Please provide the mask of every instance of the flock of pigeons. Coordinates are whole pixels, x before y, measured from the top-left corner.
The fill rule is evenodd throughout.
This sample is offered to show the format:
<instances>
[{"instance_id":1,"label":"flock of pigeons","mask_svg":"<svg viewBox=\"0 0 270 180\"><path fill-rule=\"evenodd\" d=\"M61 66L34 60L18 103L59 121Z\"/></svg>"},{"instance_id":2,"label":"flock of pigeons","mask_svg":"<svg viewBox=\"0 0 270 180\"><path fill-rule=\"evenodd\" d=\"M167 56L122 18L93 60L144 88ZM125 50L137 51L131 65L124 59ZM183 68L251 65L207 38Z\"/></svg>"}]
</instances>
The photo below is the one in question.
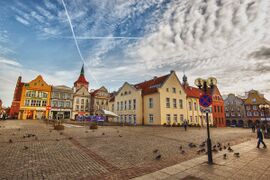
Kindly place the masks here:
<instances>
[{"instance_id":1,"label":"flock of pigeons","mask_svg":"<svg viewBox=\"0 0 270 180\"><path fill-rule=\"evenodd\" d=\"M235 153L233 155L238 158L240 157L240 153L239 152L235 152L234 151L231 147L229 142L227 145L222 145L222 144L218 142L218 143L212 146L212 152L217 153L223 151L223 152L227 150L227 152L232 153L234 152ZM208 153L206 149L206 140L199 145L197 145L193 143L189 143L188 146L190 149L198 147L197 154L201 154L203 153L207 154ZM162 156L161 155L158 149L154 149L156 150L153 150L153 154L157 155L155 157L156 160L160 160ZM181 146L180 144L179 149L181 154L185 154L186 152L183 148L182 144ZM228 157L227 153L224 153L223 155L223 159L227 159Z\"/></svg>"}]
</instances>

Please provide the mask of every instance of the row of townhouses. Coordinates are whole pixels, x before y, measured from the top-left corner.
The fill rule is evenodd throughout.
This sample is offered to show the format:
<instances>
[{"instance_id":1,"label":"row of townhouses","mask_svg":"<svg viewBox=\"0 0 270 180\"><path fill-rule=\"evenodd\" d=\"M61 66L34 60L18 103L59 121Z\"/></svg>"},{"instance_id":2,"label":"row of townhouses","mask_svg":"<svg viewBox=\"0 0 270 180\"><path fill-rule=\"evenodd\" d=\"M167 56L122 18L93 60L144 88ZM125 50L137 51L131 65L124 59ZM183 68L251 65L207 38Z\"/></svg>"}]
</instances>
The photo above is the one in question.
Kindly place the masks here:
<instances>
[{"instance_id":1,"label":"row of townhouses","mask_svg":"<svg viewBox=\"0 0 270 180\"><path fill-rule=\"evenodd\" d=\"M111 119L112 121L129 123L131 124L154 125L162 125L166 124L175 125L181 124L186 120L189 124L205 126L206 124L206 115L200 111L199 99L203 92L199 89L188 85L187 76L184 75L182 84L180 81L175 72L171 71L169 74L154 78L150 80L135 84L131 84L126 81L122 86L111 98L109 102L109 110L118 115L118 117ZM209 123L219 127L224 127L226 124L224 112L224 103L218 88L215 86L212 92L213 100L212 111L209 115Z\"/></svg>"},{"instance_id":2,"label":"row of townhouses","mask_svg":"<svg viewBox=\"0 0 270 180\"><path fill-rule=\"evenodd\" d=\"M86 79L84 75L84 66L83 66L80 73L79 77L72 88L62 85L58 86L54 86L48 85L40 75L33 80L27 83L23 82L21 76L18 78L13 97L13 99L10 111L10 118L27 119L75 119L79 115L83 115L98 114L100 110L104 109L108 109L108 102L110 95L106 88L102 87L96 90L89 91L89 83Z\"/></svg>"},{"instance_id":3,"label":"row of townhouses","mask_svg":"<svg viewBox=\"0 0 270 180\"><path fill-rule=\"evenodd\" d=\"M270 103L264 96L264 95L255 90L251 90L244 95L246 96L237 96L234 94L229 94L225 100L225 106L226 124L227 126L250 127L261 122L265 122L270 120L270 115L269 111Z\"/></svg>"}]
</instances>

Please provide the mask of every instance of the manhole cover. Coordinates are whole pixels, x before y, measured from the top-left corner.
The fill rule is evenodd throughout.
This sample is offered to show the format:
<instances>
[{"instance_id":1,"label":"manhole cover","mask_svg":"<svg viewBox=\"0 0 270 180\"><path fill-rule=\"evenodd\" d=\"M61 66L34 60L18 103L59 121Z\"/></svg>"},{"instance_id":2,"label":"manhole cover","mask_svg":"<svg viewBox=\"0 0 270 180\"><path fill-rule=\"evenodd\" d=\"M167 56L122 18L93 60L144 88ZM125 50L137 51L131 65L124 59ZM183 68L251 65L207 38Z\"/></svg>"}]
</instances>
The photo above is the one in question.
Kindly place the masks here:
<instances>
[{"instance_id":1,"label":"manhole cover","mask_svg":"<svg viewBox=\"0 0 270 180\"><path fill-rule=\"evenodd\" d=\"M202 180L202 179L197 177L191 176L187 176L181 179L182 180Z\"/></svg>"}]
</instances>

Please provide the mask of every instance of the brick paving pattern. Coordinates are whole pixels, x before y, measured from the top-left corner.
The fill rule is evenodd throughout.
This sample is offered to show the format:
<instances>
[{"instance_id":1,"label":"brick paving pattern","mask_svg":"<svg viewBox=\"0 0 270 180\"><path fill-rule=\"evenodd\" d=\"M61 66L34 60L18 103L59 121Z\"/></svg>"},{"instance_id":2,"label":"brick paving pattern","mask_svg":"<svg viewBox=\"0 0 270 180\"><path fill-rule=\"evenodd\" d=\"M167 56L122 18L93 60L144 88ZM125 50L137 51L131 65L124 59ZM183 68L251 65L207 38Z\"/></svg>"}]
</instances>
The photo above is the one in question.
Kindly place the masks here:
<instances>
[{"instance_id":1,"label":"brick paving pattern","mask_svg":"<svg viewBox=\"0 0 270 180\"><path fill-rule=\"evenodd\" d=\"M205 140L206 134L206 129L190 129L186 132L181 128L151 127L126 127L108 126L100 127L96 130L92 131L87 127L77 127L68 126L60 135L59 131L52 130L52 126L38 121L17 121L0 121L0 174L2 179L128 179L147 174L195 157L199 157L196 152L198 148L191 149L186 145L190 142L198 144ZM213 138L213 142L229 142L233 145L256 137L249 129L226 128L220 129L211 129L211 133ZM161 160L155 160L154 149L158 149L162 156ZM179 147L181 144L186 152L184 155L180 153ZM22 138L28 134L34 134L34 137L28 137ZM9 143L9 139L12 139L13 143Z\"/></svg>"}]
</instances>

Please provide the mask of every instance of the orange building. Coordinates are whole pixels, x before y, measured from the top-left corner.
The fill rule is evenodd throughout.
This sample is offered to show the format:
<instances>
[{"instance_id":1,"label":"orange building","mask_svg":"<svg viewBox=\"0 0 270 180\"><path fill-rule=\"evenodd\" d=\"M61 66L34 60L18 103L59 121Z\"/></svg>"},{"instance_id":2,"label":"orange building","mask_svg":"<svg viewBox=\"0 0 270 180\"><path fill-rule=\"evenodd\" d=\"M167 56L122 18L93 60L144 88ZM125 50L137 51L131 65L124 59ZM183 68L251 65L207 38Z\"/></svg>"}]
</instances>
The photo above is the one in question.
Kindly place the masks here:
<instances>
[{"instance_id":1,"label":"orange building","mask_svg":"<svg viewBox=\"0 0 270 180\"><path fill-rule=\"evenodd\" d=\"M224 101L221 95L217 86L214 86L213 90L212 91L212 100L213 98L212 107L212 111L214 126L219 127L226 127L226 122L224 108Z\"/></svg>"},{"instance_id":2,"label":"orange building","mask_svg":"<svg viewBox=\"0 0 270 180\"><path fill-rule=\"evenodd\" d=\"M47 108L50 104L51 92L52 87L46 83L43 79L41 75L40 75L29 83L24 83L22 90L20 105L19 115L19 119L43 119L48 118L49 113L49 109Z\"/></svg>"},{"instance_id":3,"label":"orange building","mask_svg":"<svg viewBox=\"0 0 270 180\"><path fill-rule=\"evenodd\" d=\"M18 117L20 106L21 97L22 93L22 89L24 85L25 84L21 81L22 79L22 78L20 75L18 78L14 92L12 104L10 109L10 113L9 114L12 119L18 119Z\"/></svg>"}]
</instances>

